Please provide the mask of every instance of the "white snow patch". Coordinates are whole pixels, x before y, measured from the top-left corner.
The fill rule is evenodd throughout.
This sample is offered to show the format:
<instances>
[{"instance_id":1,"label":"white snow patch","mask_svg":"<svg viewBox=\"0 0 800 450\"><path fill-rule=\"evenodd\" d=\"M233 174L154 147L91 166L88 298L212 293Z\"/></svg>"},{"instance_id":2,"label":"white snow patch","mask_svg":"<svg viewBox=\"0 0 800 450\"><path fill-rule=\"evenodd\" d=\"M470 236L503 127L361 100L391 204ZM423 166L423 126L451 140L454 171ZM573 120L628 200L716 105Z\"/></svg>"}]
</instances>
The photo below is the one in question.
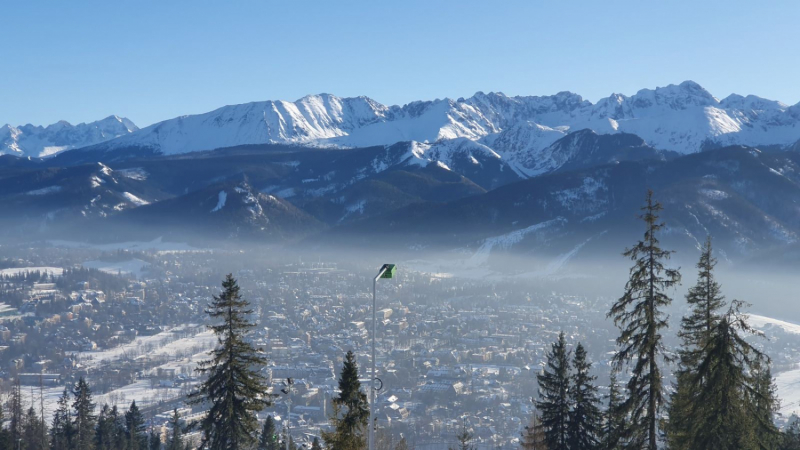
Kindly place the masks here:
<instances>
[{"instance_id":1,"label":"white snow patch","mask_svg":"<svg viewBox=\"0 0 800 450\"><path fill-rule=\"evenodd\" d=\"M149 175L143 168L136 167L138 168L132 168L116 170L116 173L124 177L135 180L140 181L146 180Z\"/></svg>"},{"instance_id":2,"label":"white snow patch","mask_svg":"<svg viewBox=\"0 0 800 450\"><path fill-rule=\"evenodd\" d=\"M45 195L58 192L62 190L62 186L50 186L43 188L26 192L27 195L33 195L37 196L41 195Z\"/></svg>"},{"instance_id":3,"label":"white snow patch","mask_svg":"<svg viewBox=\"0 0 800 450\"><path fill-rule=\"evenodd\" d=\"M295 190L294 188L286 188L273 193L277 196L283 198L288 198L292 197L296 195Z\"/></svg>"},{"instance_id":4,"label":"white snow patch","mask_svg":"<svg viewBox=\"0 0 800 450\"><path fill-rule=\"evenodd\" d=\"M467 261L468 265L476 266L484 264L488 259L492 250L496 247L502 249L507 249L520 242L529 234L552 226L565 223L566 219L560 217L555 219L535 224L525 228L517 230L498 236L487 238L481 246Z\"/></svg>"},{"instance_id":5,"label":"white snow patch","mask_svg":"<svg viewBox=\"0 0 800 450\"><path fill-rule=\"evenodd\" d=\"M727 198L730 196L726 192L718 190L712 189L699 189L699 193L705 196L710 199L715 200L722 200Z\"/></svg>"},{"instance_id":6,"label":"white snow patch","mask_svg":"<svg viewBox=\"0 0 800 450\"><path fill-rule=\"evenodd\" d=\"M125 199L137 206L142 206L150 204L150 202L142 199L128 192L123 192L122 195Z\"/></svg>"},{"instance_id":7,"label":"white snow patch","mask_svg":"<svg viewBox=\"0 0 800 450\"><path fill-rule=\"evenodd\" d=\"M211 210L211 212L216 212L220 210L225 206L227 198L227 194L224 190L219 192L218 197L218 201L214 209Z\"/></svg>"},{"instance_id":8,"label":"white snow patch","mask_svg":"<svg viewBox=\"0 0 800 450\"><path fill-rule=\"evenodd\" d=\"M91 186L94 188L100 187L99 186L106 183L106 181L98 177L93 175L90 179Z\"/></svg>"},{"instance_id":9,"label":"white snow patch","mask_svg":"<svg viewBox=\"0 0 800 450\"><path fill-rule=\"evenodd\" d=\"M96 269L109 274L117 274L122 273L134 275L138 278L141 277L143 270L150 265L149 263L138 259L129 259L131 260L112 262L96 260L87 261L81 264L83 267Z\"/></svg>"}]
</instances>

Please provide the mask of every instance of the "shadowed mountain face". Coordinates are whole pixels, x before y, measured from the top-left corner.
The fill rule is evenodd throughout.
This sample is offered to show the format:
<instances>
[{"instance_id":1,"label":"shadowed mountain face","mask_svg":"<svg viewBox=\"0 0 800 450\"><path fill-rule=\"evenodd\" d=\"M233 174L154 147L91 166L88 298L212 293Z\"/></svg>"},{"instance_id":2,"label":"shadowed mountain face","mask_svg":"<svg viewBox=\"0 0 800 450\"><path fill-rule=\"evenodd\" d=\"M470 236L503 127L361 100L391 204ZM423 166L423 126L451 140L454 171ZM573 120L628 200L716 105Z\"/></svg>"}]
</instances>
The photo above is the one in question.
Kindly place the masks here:
<instances>
[{"instance_id":1,"label":"shadowed mountain face","mask_svg":"<svg viewBox=\"0 0 800 450\"><path fill-rule=\"evenodd\" d=\"M636 219L647 189L653 189L665 208L662 217L667 226L663 238L669 247L685 250L693 249L710 233L724 258L742 260L772 249L785 249L796 244L800 230L800 156L794 153L767 154L750 148L726 148L665 161L630 161L546 175L504 186L487 193L439 205L415 204L394 212L330 230L337 240L352 239L354 243L391 243L398 246L444 250L462 247L467 254L525 253L552 258L617 253L641 235L642 225Z\"/></svg>"},{"instance_id":2,"label":"shadowed mountain face","mask_svg":"<svg viewBox=\"0 0 800 450\"><path fill-rule=\"evenodd\" d=\"M792 151L765 151L744 147L728 147L684 156L654 149L638 136L621 133L608 136L584 130L569 134L548 146L532 166L541 174L526 180L527 172L484 145L464 138L426 145L407 141L396 145L348 149L325 149L278 145L248 146L168 156L133 152L121 160L88 163L73 157L89 155L85 151L64 153L45 162L0 156L0 207L5 209L3 237L39 239L52 237L113 240L167 238L215 243L241 242L319 245L375 246L410 252L452 250L476 264L489 264L501 254L538 255L557 267L578 256L585 258L618 252L641 234L641 225L636 219L647 188L664 204L665 243L677 249L693 249L709 234L714 235L722 259L733 261L756 259L766 251L791 251L800 235L800 154ZM92 153L99 158L120 153Z\"/></svg>"}]
</instances>

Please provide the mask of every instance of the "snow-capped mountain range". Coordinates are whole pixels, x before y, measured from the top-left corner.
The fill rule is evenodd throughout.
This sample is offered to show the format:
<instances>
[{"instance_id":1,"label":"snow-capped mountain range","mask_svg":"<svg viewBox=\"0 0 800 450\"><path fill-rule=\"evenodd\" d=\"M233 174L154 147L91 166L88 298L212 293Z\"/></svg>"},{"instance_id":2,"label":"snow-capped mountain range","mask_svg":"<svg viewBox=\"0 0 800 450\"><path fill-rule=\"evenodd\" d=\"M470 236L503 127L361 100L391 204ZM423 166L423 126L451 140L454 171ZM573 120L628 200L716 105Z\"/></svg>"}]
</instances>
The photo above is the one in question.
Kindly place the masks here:
<instances>
[{"instance_id":1,"label":"snow-capped mountain range","mask_svg":"<svg viewBox=\"0 0 800 450\"><path fill-rule=\"evenodd\" d=\"M553 143L573 131L589 129L599 134L628 133L638 135L651 147L686 154L708 147L734 145L766 146L790 146L800 141L800 104L792 106L754 96L732 95L720 101L695 82L686 81L678 85L642 90L630 97L614 94L594 104L573 93L563 92L550 96L507 96L501 93L477 93L469 98L417 101L401 106L386 106L366 97L342 98L327 94L307 96L294 102L268 101L226 106L204 114L183 116L157 123L139 130L130 121L113 116L102 121L73 127L61 123L45 128L30 126L0 129L1 152L30 156L44 156L64 149L92 145L110 150L135 147L153 149L164 154L174 154L251 144L273 143L346 148L387 145L410 141L428 145L446 141L466 139L478 143L483 150L494 152L519 173L526 176L539 175L552 165L544 151Z\"/></svg>"},{"instance_id":2,"label":"snow-capped mountain range","mask_svg":"<svg viewBox=\"0 0 800 450\"><path fill-rule=\"evenodd\" d=\"M73 125L65 121L60 121L46 127L36 126L29 124L17 127L6 124L0 127L0 155L5 154L36 157L47 157L69 149L84 147L107 141L115 138L133 133L140 129L129 119L111 115L104 119L95 122Z\"/></svg>"}]
</instances>

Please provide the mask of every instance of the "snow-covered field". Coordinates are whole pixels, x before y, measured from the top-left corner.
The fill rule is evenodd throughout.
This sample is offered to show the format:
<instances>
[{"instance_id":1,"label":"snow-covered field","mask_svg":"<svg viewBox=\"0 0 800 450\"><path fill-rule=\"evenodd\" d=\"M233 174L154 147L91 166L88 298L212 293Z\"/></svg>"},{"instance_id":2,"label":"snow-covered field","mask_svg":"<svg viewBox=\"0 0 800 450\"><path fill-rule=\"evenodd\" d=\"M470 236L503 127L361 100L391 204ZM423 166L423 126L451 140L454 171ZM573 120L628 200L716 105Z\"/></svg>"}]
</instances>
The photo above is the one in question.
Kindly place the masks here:
<instances>
[{"instance_id":1,"label":"snow-covered field","mask_svg":"<svg viewBox=\"0 0 800 450\"><path fill-rule=\"evenodd\" d=\"M800 415L800 361L798 361L795 369L774 374L778 395L781 400L780 411L785 418L794 413ZM760 315L750 314L747 322L754 327L764 332L769 337L769 329L779 328L786 332L796 334L800 334L800 325L789 322Z\"/></svg>"},{"instance_id":2,"label":"snow-covered field","mask_svg":"<svg viewBox=\"0 0 800 450\"><path fill-rule=\"evenodd\" d=\"M140 336L130 343L110 349L94 351L75 352L78 362L89 369L96 368L122 358L137 358L144 354L148 356L177 354L182 351L190 350L196 346L210 348L214 342L214 338L210 331L203 331L192 337L184 338L178 338L178 333L182 331L188 331L197 325L183 325L151 336Z\"/></svg>"},{"instance_id":3,"label":"snow-covered field","mask_svg":"<svg viewBox=\"0 0 800 450\"><path fill-rule=\"evenodd\" d=\"M158 369L175 369L179 373L193 374L198 362L208 358L208 352L216 343L213 333L206 330L189 337L178 338L178 333L192 329L196 325L185 325L151 336L138 337L132 343L112 349L76 353L79 363L91 371L121 358L151 358L166 357L168 361L147 371L144 375L152 375L158 373ZM132 383L103 394L94 394L94 401L100 408L103 404L116 404L121 408L126 409L132 400L136 400L138 406L146 407L156 403L169 401L185 394L187 387L165 387L155 386L149 378L141 378ZM43 390L45 414L49 422L59 397L63 394L64 386L46 388ZM33 402L38 410L40 395L39 386L23 386L23 404L27 406Z\"/></svg>"},{"instance_id":4,"label":"snow-covered field","mask_svg":"<svg viewBox=\"0 0 800 450\"><path fill-rule=\"evenodd\" d=\"M104 272L112 274L116 274L120 273L131 274L139 278L141 277L144 270L150 264L139 259L131 259L126 261L110 262L97 260L87 261L81 264L84 267L97 269Z\"/></svg>"},{"instance_id":5,"label":"snow-covered field","mask_svg":"<svg viewBox=\"0 0 800 450\"><path fill-rule=\"evenodd\" d=\"M771 327L778 327L789 333L800 334L800 325L780 320L753 314L749 314L748 324L762 331Z\"/></svg>"}]
</instances>

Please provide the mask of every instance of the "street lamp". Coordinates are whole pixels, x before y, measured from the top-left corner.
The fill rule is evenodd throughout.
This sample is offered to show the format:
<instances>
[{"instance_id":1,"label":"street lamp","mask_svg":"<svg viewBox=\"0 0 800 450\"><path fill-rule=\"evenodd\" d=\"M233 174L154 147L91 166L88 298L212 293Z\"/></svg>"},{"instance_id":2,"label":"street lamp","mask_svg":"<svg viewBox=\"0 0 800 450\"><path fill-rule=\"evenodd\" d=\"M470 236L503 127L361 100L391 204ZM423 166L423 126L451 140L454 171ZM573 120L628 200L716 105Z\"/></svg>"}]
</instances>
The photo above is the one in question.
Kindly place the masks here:
<instances>
[{"instance_id":1,"label":"street lamp","mask_svg":"<svg viewBox=\"0 0 800 450\"><path fill-rule=\"evenodd\" d=\"M375 403L376 392L375 388L376 372L376 291L378 278L393 278L397 267L393 264L384 264L377 275L373 280L373 297L372 314L373 318L372 335L371 381L370 388L370 400L369 404L370 408L369 423L369 450L374 450L375 418Z\"/></svg>"},{"instance_id":2,"label":"street lamp","mask_svg":"<svg viewBox=\"0 0 800 450\"><path fill-rule=\"evenodd\" d=\"M292 390L294 382L293 378L288 378L283 384L285 387L280 391L287 396L287 417L285 423L286 433L286 437L285 450L290 450L290 432L289 423L291 416L291 398Z\"/></svg>"}]
</instances>

